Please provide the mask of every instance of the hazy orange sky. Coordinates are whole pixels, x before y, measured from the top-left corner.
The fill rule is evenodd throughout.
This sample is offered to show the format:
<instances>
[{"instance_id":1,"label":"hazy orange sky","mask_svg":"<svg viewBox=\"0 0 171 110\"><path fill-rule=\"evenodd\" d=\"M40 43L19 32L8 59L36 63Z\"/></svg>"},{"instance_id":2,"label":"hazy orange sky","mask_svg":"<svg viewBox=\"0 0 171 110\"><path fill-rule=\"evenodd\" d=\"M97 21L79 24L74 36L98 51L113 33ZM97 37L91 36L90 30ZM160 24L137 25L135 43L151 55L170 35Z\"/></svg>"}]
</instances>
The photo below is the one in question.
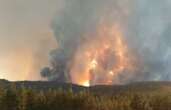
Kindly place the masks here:
<instances>
[{"instance_id":1,"label":"hazy orange sky","mask_svg":"<svg viewBox=\"0 0 171 110\"><path fill-rule=\"evenodd\" d=\"M53 36L53 32L51 28L51 23L55 14L57 10L57 0L0 0L0 78L4 78L10 80L37 80L41 79L39 72L41 68L48 64L48 55L49 51L55 48L56 48L56 41L54 37Z\"/></svg>"}]
</instances>

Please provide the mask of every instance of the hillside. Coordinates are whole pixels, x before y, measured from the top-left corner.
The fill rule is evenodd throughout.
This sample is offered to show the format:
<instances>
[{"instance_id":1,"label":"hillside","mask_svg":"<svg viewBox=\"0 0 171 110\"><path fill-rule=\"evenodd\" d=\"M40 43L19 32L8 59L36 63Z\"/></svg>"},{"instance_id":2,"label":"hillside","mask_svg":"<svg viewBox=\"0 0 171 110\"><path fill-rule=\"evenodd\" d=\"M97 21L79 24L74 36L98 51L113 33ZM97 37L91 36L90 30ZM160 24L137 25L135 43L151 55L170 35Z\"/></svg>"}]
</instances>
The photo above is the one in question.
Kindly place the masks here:
<instances>
[{"instance_id":1,"label":"hillside","mask_svg":"<svg viewBox=\"0 0 171 110\"><path fill-rule=\"evenodd\" d=\"M26 88L38 91L46 91L51 89L52 90L57 90L61 89L64 90L68 90L72 88L73 91L76 92L83 91L87 91L98 94L105 94L109 95L121 93L132 92L141 92L145 93L154 92L167 92L171 93L171 82L167 81L159 82L136 82L125 85L100 85L89 87L85 87L73 84L65 83L61 83L54 81L20 81L12 82L5 80L1 79L3 80L0 80L0 87L4 88L6 89L11 87L15 85L15 87L19 89L24 88Z\"/></svg>"}]
</instances>

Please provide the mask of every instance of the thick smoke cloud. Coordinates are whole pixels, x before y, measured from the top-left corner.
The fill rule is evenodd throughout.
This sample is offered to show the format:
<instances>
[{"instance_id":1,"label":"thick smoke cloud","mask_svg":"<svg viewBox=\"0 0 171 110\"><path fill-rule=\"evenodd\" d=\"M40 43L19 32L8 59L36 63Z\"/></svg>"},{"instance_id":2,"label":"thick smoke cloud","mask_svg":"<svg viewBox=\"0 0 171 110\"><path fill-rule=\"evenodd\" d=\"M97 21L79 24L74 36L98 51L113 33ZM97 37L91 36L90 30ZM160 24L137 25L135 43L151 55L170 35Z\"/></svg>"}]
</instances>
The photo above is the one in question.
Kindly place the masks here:
<instances>
[{"instance_id":1,"label":"thick smoke cloud","mask_svg":"<svg viewBox=\"0 0 171 110\"><path fill-rule=\"evenodd\" d=\"M131 39L133 45L132 45L138 53L139 54L139 58L142 60L143 64L141 71L143 73L143 77L139 78L142 80L170 80L171 78L171 71L170 67L171 61L171 50L170 52L171 46L171 19L171 15L170 10L171 2L168 0L160 1L162 0L138 0L136 3L132 17L130 19L130 24L127 26L131 28L129 28L128 31L129 35L128 38Z\"/></svg>"},{"instance_id":2,"label":"thick smoke cloud","mask_svg":"<svg viewBox=\"0 0 171 110\"><path fill-rule=\"evenodd\" d=\"M51 55L52 69L53 67L52 72L49 73L49 79L54 79L56 78L57 80L64 79L66 78L61 77L59 76L63 76L67 77L66 79L71 79L70 78L69 74L70 70L70 66L72 66L72 61L74 57L81 48L82 50L82 46L86 41L86 43L94 39L96 39L96 34L97 28L101 21L108 21L108 23L113 22L114 19L119 25L123 24L126 15L124 14L118 14L121 13L125 13L127 12L126 8L129 4L128 0L125 0L121 2L119 0L117 1L110 0L106 1L102 0L83 0L72 0L70 1L65 1L63 2L64 6L60 12L59 12L54 20L53 25L54 30L59 47L57 50L52 52ZM46 68L41 72L46 73ZM115 12L112 11L115 10ZM91 37L93 36L94 38ZM64 74L66 75L61 75Z\"/></svg>"},{"instance_id":3,"label":"thick smoke cloud","mask_svg":"<svg viewBox=\"0 0 171 110\"><path fill-rule=\"evenodd\" d=\"M160 0L131 0L133 1L125 0L69 0L71 1L66 0L62 2L63 8L58 12L56 17L54 18L53 27L56 38L59 45L59 48L51 52L50 59L52 65L50 69L47 68L43 69L42 74L47 77L51 80L64 81L70 81L70 74L69 74L72 64L72 60L80 49L83 49L82 46L85 42L89 42L95 39L96 37L97 28L101 22L105 22L109 24L117 23L123 30L124 38L128 44L132 54L134 54L138 63L134 76L129 77L129 73L124 76L119 77L124 78L128 76L128 78L121 80L126 83L133 81L158 80L171 80L171 71L170 67L171 63L171 15L170 11L171 3L169 0L162 1Z\"/></svg>"}]
</instances>

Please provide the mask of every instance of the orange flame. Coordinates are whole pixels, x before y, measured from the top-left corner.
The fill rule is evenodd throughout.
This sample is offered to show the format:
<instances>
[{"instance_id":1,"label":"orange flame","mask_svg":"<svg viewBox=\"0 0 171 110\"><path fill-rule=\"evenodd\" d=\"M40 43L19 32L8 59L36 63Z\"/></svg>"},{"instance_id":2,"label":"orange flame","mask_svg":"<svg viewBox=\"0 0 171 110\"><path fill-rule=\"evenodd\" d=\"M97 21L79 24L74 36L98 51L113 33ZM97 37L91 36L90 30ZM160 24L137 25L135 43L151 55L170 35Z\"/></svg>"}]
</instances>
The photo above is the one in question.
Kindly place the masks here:
<instances>
[{"instance_id":1,"label":"orange flame","mask_svg":"<svg viewBox=\"0 0 171 110\"><path fill-rule=\"evenodd\" d=\"M71 73L70 73L72 80L73 83L79 84L85 86L87 86L99 84L106 84L121 83L121 81L119 81L119 75L123 73L124 70L130 71L134 68L131 62L131 59L128 52L128 48L126 44L123 39L123 36L121 31L118 27L114 26L110 27L105 26L101 26L98 30L98 35L94 37L95 38L90 41L85 43L83 47L79 50L75 57L73 61L73 65L71 69Z\"/></svg>"}]
</instances>

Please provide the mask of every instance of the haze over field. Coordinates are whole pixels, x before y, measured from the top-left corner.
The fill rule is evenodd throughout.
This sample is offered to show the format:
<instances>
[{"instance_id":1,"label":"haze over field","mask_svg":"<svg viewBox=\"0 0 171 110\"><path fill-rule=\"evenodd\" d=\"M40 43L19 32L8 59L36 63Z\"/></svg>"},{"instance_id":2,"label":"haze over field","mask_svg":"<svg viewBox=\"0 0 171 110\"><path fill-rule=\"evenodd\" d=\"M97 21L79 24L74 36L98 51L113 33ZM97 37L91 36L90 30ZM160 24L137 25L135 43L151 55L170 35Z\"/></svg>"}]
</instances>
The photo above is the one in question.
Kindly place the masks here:
<instances>
[{"instance_id":1,"label":"haze over field","mask_svg":"<svg viewBox=\"0 0 171 110\"><path fill-rule=\"evenodd\" d=\"M43 80L41 79L55 80L74 83L86 86L100 84L123 84L135 81L164 80L171 80L171 71L170 67L171 63L171 13L171 1L169 0L121 0L41 0L0 0L0 78L5 78L11 80ZM49 69L45 68L42 77L40 75L40 70L47 65L51 66Z\"/></svg>"},{"instance_id":2,"label":"haze over field","mask_svg":"<svg viewBox=\"0 0 171 110\"><path fill-rule=\"evenodd\" d=\"M43 66L48 64L48 55L50 51L51 50L55 48L56 48L56 43L51 27L51 22L53 18L53 17L57 11L57 1L55 0L0 0L0 56L0 78L5 78L11 80L38 80L42 79L39 74L40 70Z\"/></svg>"}]
</instances>

